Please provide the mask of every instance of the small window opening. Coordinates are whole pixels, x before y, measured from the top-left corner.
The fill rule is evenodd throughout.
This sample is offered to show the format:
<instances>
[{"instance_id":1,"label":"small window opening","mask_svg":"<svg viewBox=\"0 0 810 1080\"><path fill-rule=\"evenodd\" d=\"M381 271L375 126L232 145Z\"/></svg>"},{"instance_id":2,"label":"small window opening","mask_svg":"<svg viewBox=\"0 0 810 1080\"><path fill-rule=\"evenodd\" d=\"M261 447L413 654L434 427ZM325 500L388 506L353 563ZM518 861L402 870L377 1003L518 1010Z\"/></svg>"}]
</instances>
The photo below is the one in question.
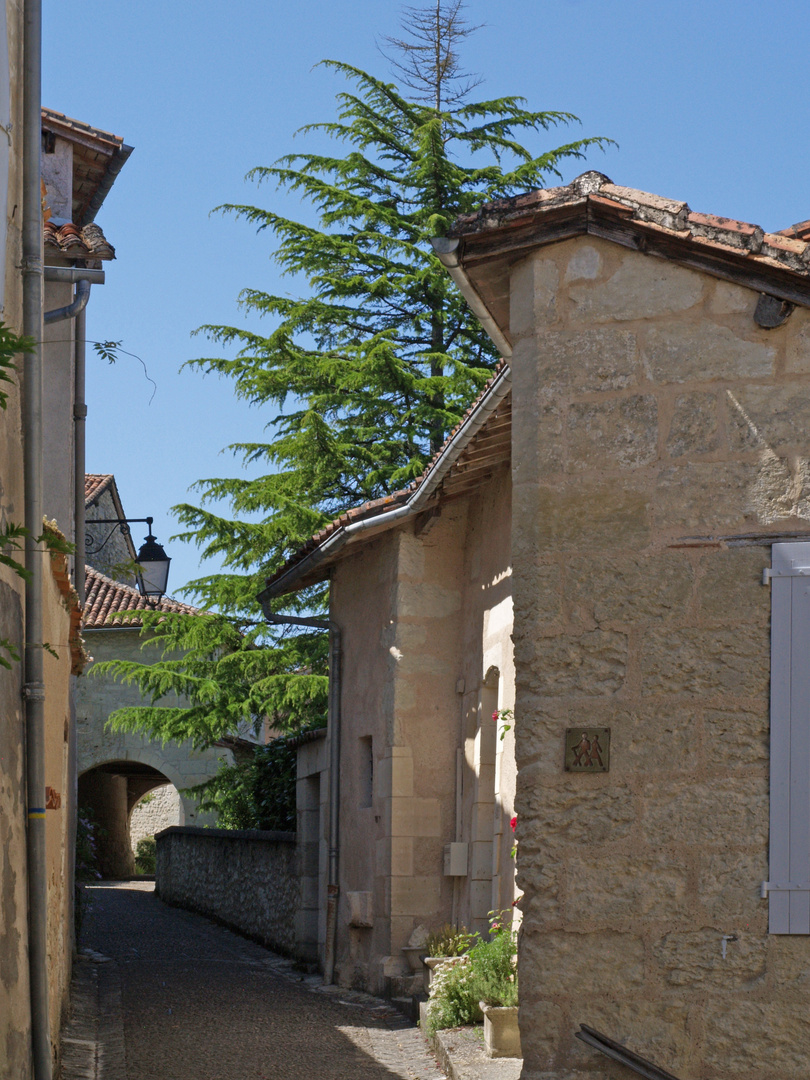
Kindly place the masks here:
<instances>
[{"instance_id":1,"label":"small window opening","mask_svg":"<svg viewBox=\"0 0 810 1080\"><path fill-rule=\"evenodd\" d=\"M359 758L360 768L359 785L360 807L371 807L373 800L373 778L374 769L372 736L359 738Z\"/></svg>"}]
</instances>

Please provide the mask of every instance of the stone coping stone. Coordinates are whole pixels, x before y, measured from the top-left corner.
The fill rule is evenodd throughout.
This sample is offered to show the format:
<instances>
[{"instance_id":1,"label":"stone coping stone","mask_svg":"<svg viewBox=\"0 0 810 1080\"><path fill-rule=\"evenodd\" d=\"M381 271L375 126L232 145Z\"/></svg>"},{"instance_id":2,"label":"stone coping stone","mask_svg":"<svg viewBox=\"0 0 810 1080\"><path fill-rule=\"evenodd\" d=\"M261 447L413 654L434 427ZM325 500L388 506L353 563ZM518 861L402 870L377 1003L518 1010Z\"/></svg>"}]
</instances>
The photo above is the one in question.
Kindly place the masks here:
<instances>
[{"instance_id":1,"label":"stone coping stone","mask_svg":"<svg viewBox=\"0 0 810 1080\"><path fill-rule=\"evenodd\" d=\"M264 841L295 844L296 832L269 830L233 830L210 828L195 826L171 826L155 834L156 839L171 834L201 837L211 839L234 839Z\"/></svg>"},{"instance_id":2,"label":"stone coping stone","mask_svg":"<svg viewBox=\"0 0 810 1080\"><path fill-rule=\"evenodd\" d=\"M519 1080L523 1063L522 1058L489 1058L484 1047L482 1026L438 1030L431 1036L427 1034L425 1008L427 1003L422 1003L420 1009L420 1025L450 1080Z\"/></svg>"}]
</instances>

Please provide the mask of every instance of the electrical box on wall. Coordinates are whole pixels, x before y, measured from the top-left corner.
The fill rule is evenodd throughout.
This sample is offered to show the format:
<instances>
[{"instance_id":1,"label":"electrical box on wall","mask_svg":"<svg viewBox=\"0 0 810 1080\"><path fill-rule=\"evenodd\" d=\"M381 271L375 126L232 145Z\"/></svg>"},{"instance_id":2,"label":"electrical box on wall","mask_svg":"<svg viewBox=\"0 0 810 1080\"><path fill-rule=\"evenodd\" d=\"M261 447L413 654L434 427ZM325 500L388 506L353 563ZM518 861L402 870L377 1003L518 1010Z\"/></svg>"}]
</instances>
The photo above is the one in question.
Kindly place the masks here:
<instances>
[{"instance_id":1,"label":"electrical box on wall","mask_svg":"<svg viewBox=\"0 0 810 1080\"><path fill-rule=\"evenodd\" d=\"M466 876L468 871L468 843L454 842L444 846L444 876Z\"/></svg>"}]
</instances>

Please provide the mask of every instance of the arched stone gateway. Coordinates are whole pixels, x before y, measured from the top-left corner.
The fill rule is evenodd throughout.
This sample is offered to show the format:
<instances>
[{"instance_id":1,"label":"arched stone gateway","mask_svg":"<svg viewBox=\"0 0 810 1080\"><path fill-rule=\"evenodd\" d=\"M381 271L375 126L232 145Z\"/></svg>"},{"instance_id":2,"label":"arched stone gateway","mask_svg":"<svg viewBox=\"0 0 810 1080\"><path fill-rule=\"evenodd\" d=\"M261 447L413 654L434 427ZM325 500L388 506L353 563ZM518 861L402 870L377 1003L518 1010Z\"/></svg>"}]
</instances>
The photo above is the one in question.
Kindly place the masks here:
<instances>
[{"instance_id":1,"label":"arched stone gateway","mask_svg":"<svg viewBox=\"0 0 810 1080\"><path fill-rule=\"evenodd\" d=\"M223 762L233 761L231 751L223 746L197 752L190 743L161 745L138 735L112 732L105 727L113 708L136 703L139 694L136 688L115 683L111 680L91 677L80 680L77 692L78 767L79 771L78 806L90 808L98 825L107 832L109 839L100 845L103 852L101 871L105 877L126 877L135 872L129 833L130 814L135 805L148 792L167 784L173 784L180 794L179 818L171 824L206 824L213 821L210 815L200 813L195 800L186 794L186 790L213 778ZM141 640L137 631L121 631L109 645L119 657L123 648L139 649ZM96 660L106 659L107 640L93 640L92 649Z\"/></svg>"},{"instance_id":2,"label":"arched stone gateway","mask_svg":"<svg viewBox=\"0 0 810 1080\"><path fill-rule=\"evenodd\" d=\"M132 760L118 760L96 766L82 773L78 781L78 803L81 808L89 811L98 827L96 841L99 870L104 878L119 879L131 876L135 869L130 840L130 816L135 805L149 792L165 786L170 782L167 776L151 766ZM181 797L180 820L174 824L182 824L183 810Z\"/></svg>"},{"instance_id":3,"label":"arched stone gateway","mask_svg":"<svg viewBox=\"0 0 810 1080\"><path fill-rule=\"evenodd\" d=\"M75 694L79 785L79 807L88 806L107 835L101 842L103 876L124 878L135 872L129 832L130 814L137 802L149 791L170 783L181 793L178 819L171 824L213 824L212 815L202 815L186 791L214 777L222 764L233 762L232 750L223 745L198 752L190 742L161 744L140 735L107 731L108 718L116 709L146 704L137 687L94 674L92 663L78 681ZM94 662L110 660L154 661L161 655L157 650L145 650L139 613L144 610L192 614L196 609L170 598L146 599L131 582L135 552L130 534L117 528L110 529L110 520L126 521L113 475L88 473L85 486L87 527L98 549L90 558L100 569L87 565L82 626L85 642ZM171 707L188 703L170 694L159 703ZM93 525L96 518L109 522L102 527Z\"/></svg>"}]
</instances>

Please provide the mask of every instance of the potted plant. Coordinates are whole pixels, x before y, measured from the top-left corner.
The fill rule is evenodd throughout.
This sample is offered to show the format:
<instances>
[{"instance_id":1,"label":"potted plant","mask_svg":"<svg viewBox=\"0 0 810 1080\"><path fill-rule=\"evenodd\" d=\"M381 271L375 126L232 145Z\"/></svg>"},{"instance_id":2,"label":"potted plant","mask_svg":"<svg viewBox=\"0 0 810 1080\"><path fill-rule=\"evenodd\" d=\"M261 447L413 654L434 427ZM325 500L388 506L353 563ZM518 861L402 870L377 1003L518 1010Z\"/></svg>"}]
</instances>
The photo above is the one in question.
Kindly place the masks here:
<instances>
[{"instance_id":1,"label":"potted plant","mask_svg":"<svg viewBox=\"0 0 810 1080\"><path fill-rule=\"evenodd\" d=\"M464 955L449 960L437 970L431 986L426 1013L428 1031L474 1023L483 1015L485 1043L490 1057L521 1057L519 1030L517 1024L518 983L516 966L517 950L516 933L512 930L511 912L491 916L489 939L477 941Z\"/></svg>"},{"instance_id":2,"label":"potted plant","mask_svg":"<svg viewBox=\"0 0 810 1080\"><path fill-rule=\"evenodd\" d=\"M425 942L426 955L424 957L424 964L427 970L427 990L431 986L437 969L451 958L460 956L469 950L475 943L477 935L468 931L465 927L456 927L448 923L438 930L430 933Z\"/></svg>"}]
</instances>

